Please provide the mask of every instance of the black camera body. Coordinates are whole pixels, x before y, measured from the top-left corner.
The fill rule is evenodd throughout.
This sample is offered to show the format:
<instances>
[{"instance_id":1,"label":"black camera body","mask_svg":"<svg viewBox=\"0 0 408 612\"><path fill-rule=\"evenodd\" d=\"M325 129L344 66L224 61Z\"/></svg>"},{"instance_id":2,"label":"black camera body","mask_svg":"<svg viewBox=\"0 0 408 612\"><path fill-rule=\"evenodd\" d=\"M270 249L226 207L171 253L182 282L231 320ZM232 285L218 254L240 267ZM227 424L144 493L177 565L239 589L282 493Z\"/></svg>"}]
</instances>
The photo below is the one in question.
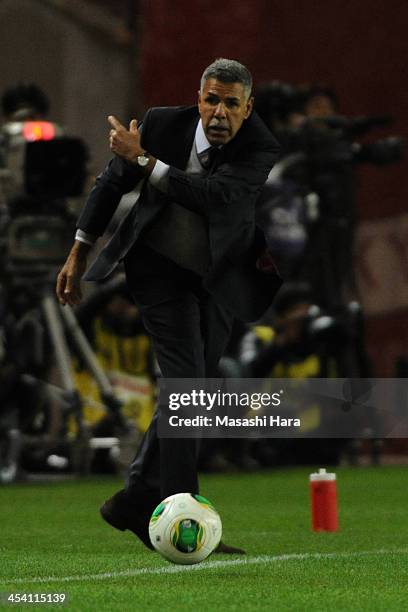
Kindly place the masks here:
<instances>
[{"instance_id":1,"label":"black camera body","mask_svg":"<svg viewBox=\"0 0 408 612\"><path fill-rule=\"evenodd\" d=\"M23 277L27 278L45 275L63 263L72 242L75 221L67 205L67 199L82 195L87 174L88 151L82 140L65 135L57 124L45 121L7 122L3 127L1 133L3 169L0 194L3 194L2 248L3 268L9 272L12 279Z\"/></svg>"},{"instance_id":2,"label":"black camera body","mask_svg":"<svg viewBox=\"0 0 408 612\"><path fill-rule=\"evenodd\" d=\"M294 152L300 152L304 153L309 168L315 172L320 170L335 169L340 165L347 164L369 163L376 165L384 165L403 160L405 147L404 138L393 136L363 144L356 142L355 138L361 136L375 127L382 128L391 121L386 117L370 117L348 118L340 116L334 116L325 118L307 119L303 124L296 128L285 127L277 130L276 134L283 150L283 155L288 155Z\"/></svg>"}]
</instances>

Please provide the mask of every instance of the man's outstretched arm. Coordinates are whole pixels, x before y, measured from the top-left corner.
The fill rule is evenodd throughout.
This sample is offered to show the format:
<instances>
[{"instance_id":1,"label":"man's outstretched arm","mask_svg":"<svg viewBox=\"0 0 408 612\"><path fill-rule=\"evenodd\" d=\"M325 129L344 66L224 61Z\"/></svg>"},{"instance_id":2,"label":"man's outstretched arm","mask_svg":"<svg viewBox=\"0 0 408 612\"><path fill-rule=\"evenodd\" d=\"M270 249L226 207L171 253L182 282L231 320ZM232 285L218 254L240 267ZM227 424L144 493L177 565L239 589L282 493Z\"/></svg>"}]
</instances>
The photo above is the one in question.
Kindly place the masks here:
<instances>
[{"instance_id":1,"label":"man's outstretched arm","mask_svg":"<svg viewBox=\"0 0 408 612\"><path fill-rule=\"evenodd\" d=\"M205 216L210 215L213 208L221 209L224 205L233 205L238 201L246 201L247 205L256 200L267 177L279 154L279 145L271 136L267 143L263 143L258 150L246 151L242 159L232 162L222 163L213 175L209 177L194 176L182 170L163 163L150 155L148 164L142 170L151 183L173 200L185 207ZM145 153L141 143L141 133L138 128L136 120L132 120L129 131L114 117L108 117L113 128L110 134L110 140L111 150L128 163L137 166L137 158Z\"/></svg>"},{"instance_id":2,"label":"man's outstretched arm","mask_svg":"<svg viewBox=\"0 0 408 612\"><path fill-rule=\"evenodd\" d=\"M93 247L81 241L75 240L74 244L70 252L64 265L58 275L56 287L56 294L59 301L62 305L68 304L72 306L79 304L82 298L81 285L80 286L81 279L86 270L88 253Z\"/></svg>"},{"instance_id":3,"label":"man's outstretched arm","mask_svg":"<svg viewBox=\"0 0 408 612\"><path fill-rule=\"evenodd\" d=\"M145 177L143 170L124 158L115 155L102 174L97 177L96 182L88 197L77 223L77 231L76 238L65 263L57 276L56 292L57 298L62 305L68 304L72 306L79 304L82 298L81 287L81 279L86 270L88 254L99 236L103 234L123 195L133 190L139 181ZM109 138L112 151L112 129ZM109 120L112 126L111 117Z\"/></svg>"}]
</instances>

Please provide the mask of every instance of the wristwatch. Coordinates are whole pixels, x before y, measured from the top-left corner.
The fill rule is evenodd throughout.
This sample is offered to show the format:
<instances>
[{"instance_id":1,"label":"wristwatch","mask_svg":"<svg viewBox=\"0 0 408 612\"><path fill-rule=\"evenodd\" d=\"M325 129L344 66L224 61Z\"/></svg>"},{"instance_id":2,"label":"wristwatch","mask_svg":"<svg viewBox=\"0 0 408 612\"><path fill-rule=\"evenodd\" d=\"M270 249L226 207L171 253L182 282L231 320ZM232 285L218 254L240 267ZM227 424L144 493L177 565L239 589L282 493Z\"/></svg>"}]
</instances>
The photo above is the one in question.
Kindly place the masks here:
<instances>
[{"instance_id":1,"label":"wristwatch","mask_svg":"<svg viewBox=\"0 0 408 612\"><path fill-rule=\"evenodd\" d=\"M142 167L146 167L149 161L149 155L146 150L143 154L138 156L137 159L137 164Z\"/></svg>"}]
</instances>

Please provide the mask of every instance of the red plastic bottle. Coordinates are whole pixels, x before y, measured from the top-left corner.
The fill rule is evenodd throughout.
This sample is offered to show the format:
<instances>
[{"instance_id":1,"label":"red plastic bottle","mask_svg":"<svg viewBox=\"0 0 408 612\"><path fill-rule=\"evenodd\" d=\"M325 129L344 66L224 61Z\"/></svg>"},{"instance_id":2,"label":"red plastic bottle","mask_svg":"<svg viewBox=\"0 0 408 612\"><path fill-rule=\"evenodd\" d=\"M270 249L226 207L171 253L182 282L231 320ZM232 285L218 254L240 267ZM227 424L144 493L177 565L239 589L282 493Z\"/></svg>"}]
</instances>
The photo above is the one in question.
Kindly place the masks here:
<instances>
[{"instance_id":1,"label":"red plastic bottle","mask_svg":"<svg viewBox=\"0 0 408 612\"><path fill-rule=\"evenodd\" d=\"M314 473L310 474L310 493L311 497L312 531L337 531L338 527L337 497L336 482L336 473L327 473L325 468L320 468L318 473Z\"/></svg>"}]
</instances>

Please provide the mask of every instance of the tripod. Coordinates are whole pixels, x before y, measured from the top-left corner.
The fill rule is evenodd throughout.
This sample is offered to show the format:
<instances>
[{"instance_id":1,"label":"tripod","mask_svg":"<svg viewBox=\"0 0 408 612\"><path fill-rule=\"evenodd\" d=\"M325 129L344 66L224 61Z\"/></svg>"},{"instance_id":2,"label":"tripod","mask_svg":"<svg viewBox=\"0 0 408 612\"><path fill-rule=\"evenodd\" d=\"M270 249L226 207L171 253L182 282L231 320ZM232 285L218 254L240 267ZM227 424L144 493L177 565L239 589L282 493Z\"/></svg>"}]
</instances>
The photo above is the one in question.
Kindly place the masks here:
<instances>
[{"instance_id":1,"label":"tripod","mask_svg":"<svg viewBox=\"0 0 408 612\"><path fill-rule=\"evenodd\" d=\"M55 354L57 367L61 376L62 387L65 392L65 398L69 406L69 411L76 416L80 433L83 427L82 414L82 401L74 383L70 358L70 353L64 329L64 323L67 332L73 340L78 352L94 378L99 388L102 400L120 430L126 431L126 425L121 412L121 404L114 394L111 383L99 364L87 338L80 327L72 310L69 306L62 307L58 303L49 289L43 296L41 302L41 307Z\"/></svg>"},{"instance_id":2,"label":"tripod","mask_svg":"<svg viewBox=\"0 0 408 612\"><path fill-rule=\"evenodd\" d=\"M77 429L77 435L73 441L58 437L59 442L70 442L70 448L73 452L72 461L74 471L85 474L89 472L93 451L98 448L112 449L120 446L118 437L93 438L83 419L83 401L75 383L72 365L71 344L75 347L76 353L90 372L98 387L103 404L106 408L116 435L129 434L129 427L122 413L122 404L115 395L109 379L99 364L91 346L80 326L72 309L68 306L63 307L57 302L50 279L55 274L39 275L36 268L37 283L34 288L36 307L22 316L17 324L25 348L30 354L28 360L29 364L21 376L21 383L30 390L30 397L40 394L49 404L58 406L58 415L64 422L69 415L74 418ZM28 437L15 427L7 433L7 443L8 449L6 467L1 470L0 482L11 482L17 475L18 460L25 441L29 442L38 448L38 443L44 444L43 438ZM47 336L51 346L59 384L54 384L42 379L37 370L44 369L44 336ZM17 273L19 287L24 287L24 294L27 294L27 280L30 288L33 288L32 276L29 282L26 273L21 277L21 269Z\"/></svg>"}]
</instances>

